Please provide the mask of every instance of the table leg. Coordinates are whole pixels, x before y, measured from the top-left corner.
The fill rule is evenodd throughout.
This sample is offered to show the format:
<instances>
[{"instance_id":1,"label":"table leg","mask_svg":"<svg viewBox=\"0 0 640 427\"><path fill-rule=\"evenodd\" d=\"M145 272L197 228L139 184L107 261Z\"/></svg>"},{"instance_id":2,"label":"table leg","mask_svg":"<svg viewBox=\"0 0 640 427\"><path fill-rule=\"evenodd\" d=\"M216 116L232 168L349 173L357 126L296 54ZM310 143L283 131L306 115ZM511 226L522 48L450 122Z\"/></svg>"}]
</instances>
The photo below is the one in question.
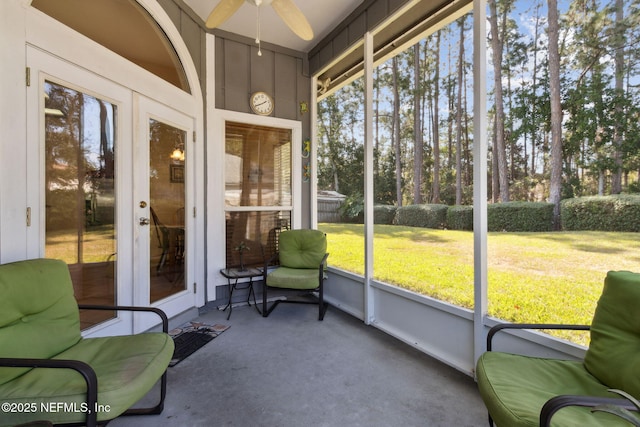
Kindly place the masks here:
<instances>
[{"instance_id":1,"label":"table leg","mask_svg":"<svg viewBox=\"0 0 640 427\"><path fill-rule=\"evenodd\" d=\"M223 309L223 311L227 311L227 307L229 310L229 314L228 312L227 320L231 319L230 318L233 306L232 303L232 296L233 292L236 287L238 279L236 277L235 282L232 283L232 279L228 277L228 283L229 297L227 306Z\"/></svg>"},{"instance_id":2,"label":"table leg","mask_svg":"<svg viewBox=\"0 0 640 427\"><path fill-rule=\"evenodd\" d=\"M250 278L249 287L250 287L249 292L247 299L247 302L249 306L251 305L250 300L250 299L253 294L253 297L254 305L259 314L263 314L262 313L258 306L256 299L256 295L253 286L252 278Z\"/></svg>"}]
</instances>

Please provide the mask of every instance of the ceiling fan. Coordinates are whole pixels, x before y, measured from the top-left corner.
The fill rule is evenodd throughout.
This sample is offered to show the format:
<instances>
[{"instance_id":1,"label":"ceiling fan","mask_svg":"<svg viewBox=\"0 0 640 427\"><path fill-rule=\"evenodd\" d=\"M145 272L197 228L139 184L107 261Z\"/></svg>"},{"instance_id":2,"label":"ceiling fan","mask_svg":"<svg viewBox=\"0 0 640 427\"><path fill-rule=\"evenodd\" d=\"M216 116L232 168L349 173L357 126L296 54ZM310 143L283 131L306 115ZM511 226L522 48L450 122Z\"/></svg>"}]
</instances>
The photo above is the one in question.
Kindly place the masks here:
<instances>
[{"instance_id":1,"label":"ceiling fan","mask_svg":"<svg viewBox=\"0 0 640 427\"><path fill-rule=\"evenodd\" d=\"M258 33L256 41L259 45L260 33L260 7L266 5L271 5L275 11L295 34L304 40L311 40L313 37L313 31L308 21L298 7L294 4L293 0L246 0L246 2L257 7L258 11L257 25L258 27ZM245 0L221 0L215 8L211 12L206 22L207 28L214 28L219 26L234 14L238 10Z\"/></svg>"}]
</instances>

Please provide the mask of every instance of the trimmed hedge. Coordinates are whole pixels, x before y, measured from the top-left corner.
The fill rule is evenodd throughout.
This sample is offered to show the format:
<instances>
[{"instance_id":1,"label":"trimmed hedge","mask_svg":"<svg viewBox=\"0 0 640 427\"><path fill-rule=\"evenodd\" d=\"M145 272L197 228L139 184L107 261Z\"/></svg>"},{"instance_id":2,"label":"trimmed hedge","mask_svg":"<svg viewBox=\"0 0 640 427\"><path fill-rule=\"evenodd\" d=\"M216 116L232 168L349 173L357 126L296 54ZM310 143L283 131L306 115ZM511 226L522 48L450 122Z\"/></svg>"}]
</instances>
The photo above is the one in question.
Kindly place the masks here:
<instances>
[{"instance_id":1,"label":"trimmed hedge","mask_svg":"<svg viewBox=\"0 0 640 427\"><path fill-rule=\"evenodd\" d=\"M501 203L489 204L487 209L488 231L529 232L544 232L553 230L553 210L554 206L552 203L538 202L509 202Z\"/></svg>"},{"instance_id":2,"label":"trimmed hedge","mask_svg":"<svg viewBox=\"0 0 640 427\"><path fill-rule=\"evenodd\" d=\"M563 230L586 230L632 232L640 232L640 195L613 195L611 196L594 196L568 199L561 201L561 221Z\"/></svg>"},{"instance_id":3,"label":"trimmed hedge","mask_svg":"<svg viewBox=\"0 0 640 427\"><path fill-rule=\"evenodd\" d=\"M392 205L374 205L374 224L392 225L396 213L397 207Z\"/></svg>"},{"instance_id":4,"label":"trimmed hedge","mask_svg":"<svg viewBox=\"0 0 640 427\"><path fill-rule=\"evenodd\" d=\"M561 213L562 229L567 231L586 230L632 232L640 232L640 195L615 195L611 196L594 196L561 200ZM374 224L396 225L440 229L445 229L473 231L473 206L449 206L441 204L424 204L399 207L391 205L374 205ZM542 202L509 202L488 204L487 219L488 231L527 232L544 232L553 231L553 204ZM343 222L363 223L363 212L355 197L347 209L342 209ZM351 218L345 218L347 212L351 214Z\"/></svg>"},{"instance_id":5,"label":"trimmed hedge","mask_svg":"<svg viewBox=\"0 0 640 427\"><path fill-rule=\"evenodd\" d=\"M454 230L458 230L473 231L473 207L471 206L456 205L448 208L446 218L446 228Z\"/></svg>"},{"instance_id":6,"label":"trimmed hedge","mask_svg":"<svg viewBox=\"0 0 640 427\"><path fill-rule=\"evenodd\" d=\"M397 208L393 224L398 225L429 228L440 229L445 227L448 207L447 205L437 204L423 204L421 205L412 205Z\"/></svg>"}]
</instances>

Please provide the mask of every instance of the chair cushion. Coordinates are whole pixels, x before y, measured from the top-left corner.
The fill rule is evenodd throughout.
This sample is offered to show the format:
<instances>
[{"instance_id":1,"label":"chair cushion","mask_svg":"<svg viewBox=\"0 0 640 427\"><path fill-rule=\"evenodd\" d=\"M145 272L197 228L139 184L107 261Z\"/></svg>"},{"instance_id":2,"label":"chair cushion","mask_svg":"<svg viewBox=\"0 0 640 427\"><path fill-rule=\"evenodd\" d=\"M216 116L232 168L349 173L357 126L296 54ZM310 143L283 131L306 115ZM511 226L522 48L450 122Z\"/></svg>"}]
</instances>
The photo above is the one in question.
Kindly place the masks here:
<instances>
[{"instance_id":1,"label":"chair cushion","mask_svg":"<svg viewBox=\"0 0 640 427\"><path fill-rule=\"evenodd\" d=\"M99 386L98 405L109 405L109 411L98 413L98 421L111 419L121 414L148 392L164 372L173 355L174 347L173 340L165 333L144 333L139 335L95 338L83 339L75 345L54 357L54 359L72 359L86 362L96 371ZM86 401L86 384L82 376L72 370L62 369L33 369L11 382L0 386L0 394L3 402L33 404L40 408L41 403L52 402L63 402L81 409L81 403ZM47 419L57 423L83 422L85 418L84 412L62 411L42 413L38 419ZM21 412L2 415L0 425L12 425L33 420L33 414Z\"/></svg>"},{"instance_id":2,"label":"chair cushion","mask_svg":"<svg viewBox=\"0 0 640 427\"><path fill-rule=\"evenodd\" d=\"M587 370L602 382L610 387L623 390L634 396L640 396L640 317L637 312L640 305L640 274L624 271L608 272L605 280L603 292L599 300L591 326L591 339L590 346L586 354L584 363Z\"/></svg>"},{"instance_id":3,"label":"chair cushion","mask_svg":"<svg viewBox=\"0 0 640 427\"><path fill-rule=\"evenodd\" d=\"M319 287L319 272L318 266L314 269L297 269L285 267L280 267L274 270L267 275L267 285L271 287L295 289L315 289Z\"/></svg>"},{"instance_id":4,"label":"chair cushion","mask_svg":"<svg viewBox=\"0 0 640 427\"><path fill-rule=\"evenodd\" d=\"M318 269L326 252L327 246L326 237L324 233L318 230L303 229L297 230L288 230L280 233L279 242L279 261L281 266L292 268L307 269Z\"/></svg>"},{"instance_id":5,"label":"chair cushion","mask_svg":"<svg viewBox=\"0 0 640 427\"><path fill-rule=\"evenodd\" d=\"M13 358L49 358L73 346L81 339L79 313L68 268L63 261L48 259L35 259L0 265L0 340L1 357ZM29 368L0 368L0 384L8 382L29 370Z\"/></svg>"},{"instance_id":6,"label":"chair cushion","mask_svg":"<svg viewBox=\"0 0 640 427\"><path fill-rule=\"evenodd\" d=\"M608 387L604 385L584 369L583 362L531 357L499 352L485 352L478 360L476 373L480 393L497 426L502 427L538 427L540 412L545 402L554 396L565 394L617 397L607 391ZM560 410L552 417L552 426L629 426L626 422L612 415L604 413L591 413L590 408L569 407Z\"/></svg>"}]
</instances>

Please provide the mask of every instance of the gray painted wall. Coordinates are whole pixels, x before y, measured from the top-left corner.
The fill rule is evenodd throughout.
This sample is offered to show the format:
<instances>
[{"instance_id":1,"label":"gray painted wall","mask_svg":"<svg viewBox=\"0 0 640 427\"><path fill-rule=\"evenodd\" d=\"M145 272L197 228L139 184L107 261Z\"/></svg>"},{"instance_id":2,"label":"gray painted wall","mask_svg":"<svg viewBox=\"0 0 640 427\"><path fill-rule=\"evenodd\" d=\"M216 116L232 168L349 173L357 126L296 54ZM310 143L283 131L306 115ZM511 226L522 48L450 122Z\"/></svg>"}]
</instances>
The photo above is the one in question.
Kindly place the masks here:
<instances>
[{"instance_id":1,"label":"gray painted wall","mask_svg":"<svg viewBox=\"0 0 640 427\"><path fill-rule=\"evenodd\" d=\"M251 113L249 102L250 94L256 91L265 91L273 97L275 104L273 116L279 118L297 120L302 123L302 134L303 140L311 137L311 126L310 113L300 113L300 102L309 104L311 99L311 79L309 75L306 54L266 43L262 43L262 56L259 56L254 40L217 30L207 30L203 21L180 0L158 0L180 32L188 48L199 74L201 91L205 100L205 109L212 107L206 97L205 86L207 66L215 66L215 108L246 113ZM302 183L302 227L310 226L310 183ZM215 35L215 58L207 58L206 49L206 35L209 31Z\"/></svg>"},{"instance_id":2,"label":"gray painted wall","mask_svg":"<svg viewBox=\"0 0 640 427\"><path fill-rule=\"evenodd\" d=\"M326 37L317 44L309 53L309 60L311 73L315 73L327 65L350 47L363 39L365 33L373 29L410 0L366 0L342 22Z\"/></svg>"},{"instance_id":3,"label":"gray painted wall","mask_svg":"<svg viewBox=\"0 0 640 427\"><path fill-rule=\"evenodd\" d=\"M215 108L250 113L249 98L252 92L263 91L271 95L275 104L273 116L279 118L300 121L302 125L302 136L303 140L311 137L311 126L310 113L300 113L300 102L311 103L311 79L306 71L307 67L303 55L265 43L262 44L262 56L258 56L258 49L252 40L216 30L215 55ZM302 227L310 227L310 182L302 182ZM302 145L302 141L294 142Z\"/></svg>"}]
</instances>

